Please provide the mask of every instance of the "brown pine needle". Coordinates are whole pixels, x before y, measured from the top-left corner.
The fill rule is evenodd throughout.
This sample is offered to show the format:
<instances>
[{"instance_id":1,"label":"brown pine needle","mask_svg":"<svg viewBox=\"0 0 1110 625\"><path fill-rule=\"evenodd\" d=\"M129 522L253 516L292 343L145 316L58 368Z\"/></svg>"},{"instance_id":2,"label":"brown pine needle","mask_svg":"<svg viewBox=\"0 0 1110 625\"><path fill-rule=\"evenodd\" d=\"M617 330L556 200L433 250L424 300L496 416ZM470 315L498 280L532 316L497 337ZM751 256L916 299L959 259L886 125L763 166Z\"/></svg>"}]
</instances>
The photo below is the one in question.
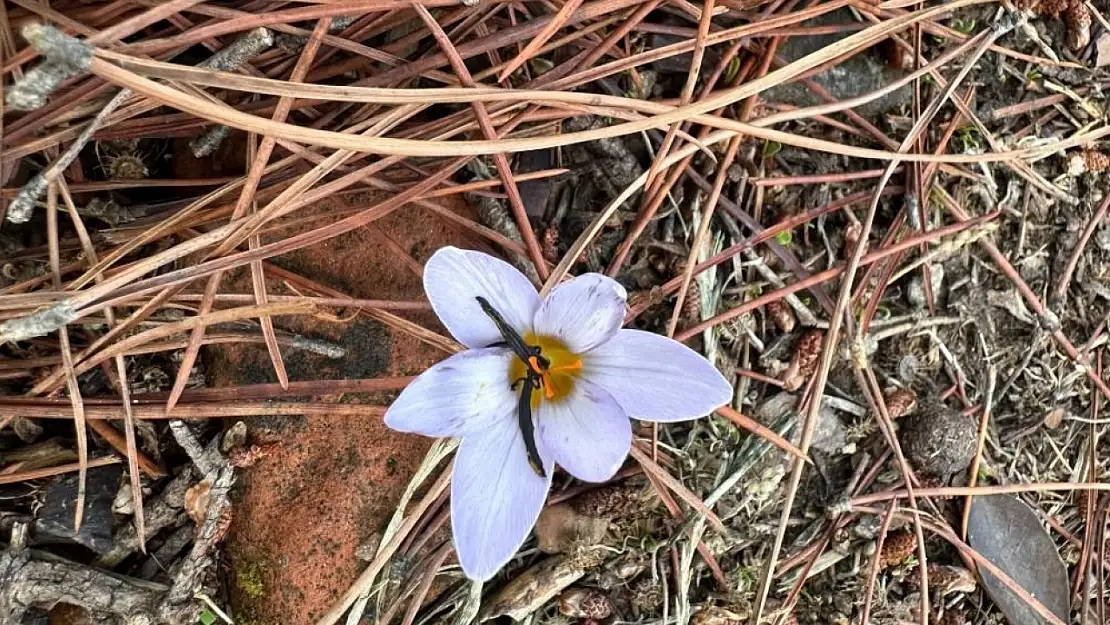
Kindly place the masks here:
<instances>
[{"instance_id":1,"label":"brown pine needle","mask_svg":"<svg viewBox=\"0 0 1110 625\"><path fill-rule=\"evenodd\" d=\"M646 473L656 478L665 485L680 498L705 517L710 524L719 531L723 533L727 530L722 521L702 500L689 490L663 467L656 463L651 456L640 449L634 440L629 453L643 468Z\"/></svg>"},{"instance_id":2,"label":"brown pine needle","mask_svg":"<svg viewBox=\"0 0 1110 625\"><path fill-rule=\"evenodd\" d=\"M727 406L723 406L715 411L736 425L764 439L779 448L807 463L811 463L810 459L799 449L777 433L747 416Z\"/></svg>"},{"instance_id":3,"label":"brown pine needle","mask_svg":"<svg viewBox=\"0 0 1110 625\"><path fill-rule=\"evenodd\" d=\"M498 76L498 82L503 82L517 69L529 60L566 22L578 7L582 4L582 0L567 0L553 18L528 44L513 60L508 63Z\"/></svg>"}]
</instances>

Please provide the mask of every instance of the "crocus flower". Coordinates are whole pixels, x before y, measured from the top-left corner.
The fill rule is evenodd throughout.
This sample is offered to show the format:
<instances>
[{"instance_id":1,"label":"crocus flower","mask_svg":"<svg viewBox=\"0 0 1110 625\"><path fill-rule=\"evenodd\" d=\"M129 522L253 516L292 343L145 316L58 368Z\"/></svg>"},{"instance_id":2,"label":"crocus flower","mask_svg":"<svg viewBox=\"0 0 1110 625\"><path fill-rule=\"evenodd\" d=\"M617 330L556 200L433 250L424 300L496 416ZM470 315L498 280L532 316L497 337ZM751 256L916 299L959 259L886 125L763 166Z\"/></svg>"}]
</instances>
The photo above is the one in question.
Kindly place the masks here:
<instances>
[{"instance_id":1,"label":"crocus flower","mask_svg":"<svg viewBox=\"0 0 1110 625\"><path fill-rule=\"evenodd\" d=\"M454 543L462 569L470 579L488 580L512 557L526 539L544 504L556 463L577 479L599 483L610 479L625 461L632 441L630 418L669 423L703 416L729 401L733 390L723 376L702 356L673 340L655 334L621 328L626 310L626 292L616 281L599 274L586 274L556 286L543 301L528 279L508 263L482 253L449 247L438 250L425 266L424 287L436 315L466 350L430 367L404 390L386 413L385 423L393 429L436 437L461 437L452 475L451 510Z\"/></svg>"}]
</instances>

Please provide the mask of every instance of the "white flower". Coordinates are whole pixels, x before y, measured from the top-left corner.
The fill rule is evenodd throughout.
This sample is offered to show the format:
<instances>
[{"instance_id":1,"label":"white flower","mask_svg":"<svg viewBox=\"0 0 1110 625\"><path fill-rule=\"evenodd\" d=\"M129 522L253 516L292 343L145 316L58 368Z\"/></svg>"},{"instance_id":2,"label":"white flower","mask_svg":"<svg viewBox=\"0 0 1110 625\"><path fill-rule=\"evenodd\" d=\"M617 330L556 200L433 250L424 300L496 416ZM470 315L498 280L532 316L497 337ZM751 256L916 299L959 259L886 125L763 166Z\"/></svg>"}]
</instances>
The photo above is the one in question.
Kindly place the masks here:
<instances>
[{"instance_id":1,"label":"white flower","mask_svg":"<svg viewBox=\"0 0 1110 625\"><path fill-rule=\"evenodd\" d=\"M461 437L452 478L451 508L454 542L463 571L473 579L488 580L515 554L530 532L544 504L556 462L577 479L598 483L610 479L625 461L633 438L629 417L666 423L702 417L730 400L733 391L725 379L706 359L674 340L642 331L621 328L625 314L626 291L616 281L599 274L587 274L555 287L543 302L528 279L506 262L481 253L449 247L437 251L425 266L424 287L434 310L449 332L468 349L433 366L411 383L387 411L384 422L393 429L436 437ZM497 318L507 327L499 330Z\"/></svg>"}]
</instances>

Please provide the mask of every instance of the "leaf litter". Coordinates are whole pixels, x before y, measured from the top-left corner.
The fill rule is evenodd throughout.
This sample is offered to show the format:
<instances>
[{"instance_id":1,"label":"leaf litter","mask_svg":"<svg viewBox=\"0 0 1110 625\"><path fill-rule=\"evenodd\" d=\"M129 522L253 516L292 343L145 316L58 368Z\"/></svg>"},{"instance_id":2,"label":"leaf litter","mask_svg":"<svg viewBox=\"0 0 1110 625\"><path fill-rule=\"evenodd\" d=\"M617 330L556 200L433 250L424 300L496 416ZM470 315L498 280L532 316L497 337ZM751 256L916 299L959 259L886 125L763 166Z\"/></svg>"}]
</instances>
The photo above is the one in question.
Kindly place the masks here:
<instances>
[{"instance_id":1,"label":"leaf litter","mask_svg":"<svg viewBox=\"0 0 1110 625\"><path fill-rule=\"evenodd\" d=\"M0 404L0 612L19 621L55 607L65 584L40 584L43 574L87 581L88 592L64 599L115 623L137 614L164 623L264 620L266 565L228 572L216 564L233 523L235 477L290 451L268 439L267 428L309 413L377 418L410 375L284 378L276 372L231 388L207 387L206 371L230 345L261 350L273 367L310 346L321 363L350 357L321 330L365 316L445 352L455 348L421 300L375 299L287 263L298 250L327 245L386 216L428 220L516 263L550 286L565 273L606 272L630 290L629 326L674 335L711 357L737 388L734 404L708 420L639 429L637 454L609 485L589 485L558 475L543 523L502 575L481 588L463 580L453 557L444 505L451 446L430 451L350 588L304 622L463 623L497 617L542 623L851 623L1051 621L997 574L1007 576L1062 621L1106 622L1106 449L1102 360L1110 309L1105 128L1105 5L1084 2L836 3L642 2L424 4L443 38L402 1L290 7L271 3L41 3L8 2L0 24L7 98L1 173L6 220L0 232ZM250 137L296 126L326 132L277 135L272 156L247 181ZM432 249L404 248L383 229L379 238L414 282ZM254 271L253 281L210 275ZM916 123L919 135L891 157ZM82 404L90 436L74 414ZM473 209L444 203L455 194ZM456 141L485 140L481 151Z\"/></svg>"}]
</instances>

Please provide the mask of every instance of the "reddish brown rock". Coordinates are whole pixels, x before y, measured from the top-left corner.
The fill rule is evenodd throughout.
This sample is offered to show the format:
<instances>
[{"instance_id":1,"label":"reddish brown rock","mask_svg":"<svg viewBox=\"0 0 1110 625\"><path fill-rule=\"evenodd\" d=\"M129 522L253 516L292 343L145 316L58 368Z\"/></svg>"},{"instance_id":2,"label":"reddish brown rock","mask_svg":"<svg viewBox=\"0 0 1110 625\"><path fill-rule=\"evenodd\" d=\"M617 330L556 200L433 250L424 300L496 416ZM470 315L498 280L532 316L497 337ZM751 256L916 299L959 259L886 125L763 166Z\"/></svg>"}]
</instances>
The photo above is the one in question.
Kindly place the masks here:
<instances>
[{"instance_id":1,"label":"reddish brown rock","mask_svg":"<svg viewBox=\"0 0 1110 625\"><path fill-rule=\"evenodd\" d=\"M238 622L310 624L330 608L366 565L355 556L357 547L386 525L406 484L423 457L430 439L388 431L379 418L365 419L324 415L308 417L262 417L249 420L252 432L263 434L272 451L241 472L227 549L234 581L233 600ZM375 224L417 262L400 262L378 233L362 229L273 260L274 264L352 297L397 300L424 300L421 281L412 268L444 244L475 246L432 214L408 206ZM447 354L348 309L334 314L336 320L277 318L277 326L313 338L332 341L347 349L346 357L335 359L282 348L290 380L374 378L417 374ZM210 386L276 382L264 345L218 345L205 351ZM403 316L447 335L429 311ZM390 393L369 397L329 397L330 401L388 403ZM241 271L227 279L240 292L250 292L248 273ZM271 294L293 294L286 286L274 280Z\"/></svg>"}]
</instances>

